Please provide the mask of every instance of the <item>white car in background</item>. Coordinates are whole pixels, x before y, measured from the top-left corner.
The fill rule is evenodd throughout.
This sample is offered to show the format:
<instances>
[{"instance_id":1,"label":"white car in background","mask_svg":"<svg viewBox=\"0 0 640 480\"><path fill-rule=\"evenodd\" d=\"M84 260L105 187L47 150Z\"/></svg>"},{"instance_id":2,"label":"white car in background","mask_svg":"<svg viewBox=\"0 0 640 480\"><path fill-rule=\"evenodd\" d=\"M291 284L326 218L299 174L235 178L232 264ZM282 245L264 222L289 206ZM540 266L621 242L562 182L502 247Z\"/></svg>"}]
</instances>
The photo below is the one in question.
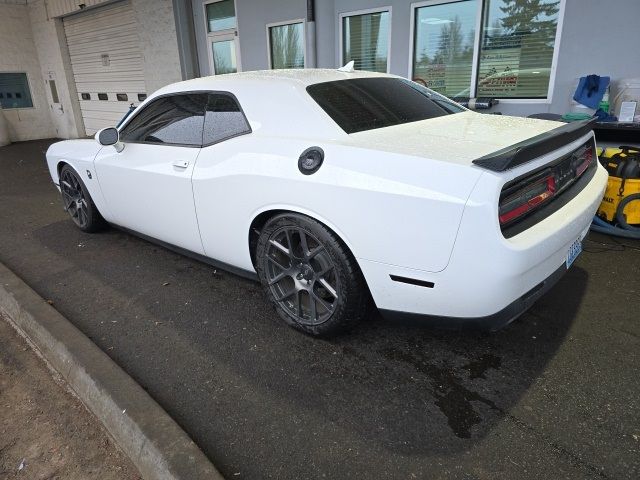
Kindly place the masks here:
<instances>
[{"instance_id":1,"label":"white car in background","mask_svg":"<svg viewBox=\"0 0 640 480\"><path fill-rule=\"evenodd\" d=\"M363 317L371 297L384 316L424 318L451 328L466 324L495 329L516 318L549 288L573 262L603 194L608 174L598 163L590 124L562 124L539 120L474 113L411 81L385 74L328 70L282 70L224 75L181 82L160 89L141 104L120 127L101 130L94 140L68 140L51 145L46 155L53 182L61 189L64 206L78 227L90 233L109 223L210 263L259 280L280 316L292 326L312 335L330 334Z\"/></svg>"}]
</instances>

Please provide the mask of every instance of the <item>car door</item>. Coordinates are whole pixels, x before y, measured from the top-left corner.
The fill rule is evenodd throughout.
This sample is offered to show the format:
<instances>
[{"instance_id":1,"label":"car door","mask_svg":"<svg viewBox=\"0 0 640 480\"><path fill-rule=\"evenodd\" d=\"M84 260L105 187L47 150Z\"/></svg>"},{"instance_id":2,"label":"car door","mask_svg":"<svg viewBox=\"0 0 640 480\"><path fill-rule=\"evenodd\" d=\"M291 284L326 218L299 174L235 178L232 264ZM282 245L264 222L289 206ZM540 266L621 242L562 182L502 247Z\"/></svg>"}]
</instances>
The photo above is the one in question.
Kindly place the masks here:
<instances>
[{"instance_id":1,"label":"car door","mask_svg":"<svg viewBox=\"0 0 640 480\"><path fill-rule=\"evenodd\" d=\"M223 262L238 265L238 259L243 259L246 253L249 216L245 210L254 208L248 198L247 192L257 185L245 184L243 171L250 163L247 158L256 158L255 150L246 150L247 143L243 143L243 136L251 133L251 127L236 97L228 92L210 92L207 106L203 137L203 147L193 175L193 191L205 255Z\"/></svg>"},{"instance_id":2,"label":"car door","mask_svg":"<svg viewBox=\"0 0 640 480\"><path fill-rule=\"evenodd\" d=\"M119 153L113 146L104 147L95 158L94 164L101 190L108 207L109 221L140 233L199 254L203 253L194 204L191 180L193 169L201 147L207 94L198 92L167 95L153 100L120 129L120 139L125 148Z\"/></svg>"}]
</instances>

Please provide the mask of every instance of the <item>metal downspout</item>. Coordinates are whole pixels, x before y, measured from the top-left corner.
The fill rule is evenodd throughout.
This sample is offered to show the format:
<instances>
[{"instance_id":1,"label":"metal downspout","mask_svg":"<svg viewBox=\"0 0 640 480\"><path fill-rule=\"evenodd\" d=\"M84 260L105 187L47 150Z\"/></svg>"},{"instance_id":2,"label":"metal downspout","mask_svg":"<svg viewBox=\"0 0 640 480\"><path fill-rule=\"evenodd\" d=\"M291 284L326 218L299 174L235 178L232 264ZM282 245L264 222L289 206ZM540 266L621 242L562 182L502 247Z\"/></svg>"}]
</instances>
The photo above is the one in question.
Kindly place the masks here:
<instances>
[{"instance_id":1,"label":"metal downspout","mask_svg":"<svg viewBox=\"0 0 640 480\"><path fill-rule=\"evenodd\" d=\"M314 0L307 0L307 14L305 30L306 32L306 57L305 68L316 68L317 64L316 53L316 35L315 12Z\"/></svg>"}]
</instances>

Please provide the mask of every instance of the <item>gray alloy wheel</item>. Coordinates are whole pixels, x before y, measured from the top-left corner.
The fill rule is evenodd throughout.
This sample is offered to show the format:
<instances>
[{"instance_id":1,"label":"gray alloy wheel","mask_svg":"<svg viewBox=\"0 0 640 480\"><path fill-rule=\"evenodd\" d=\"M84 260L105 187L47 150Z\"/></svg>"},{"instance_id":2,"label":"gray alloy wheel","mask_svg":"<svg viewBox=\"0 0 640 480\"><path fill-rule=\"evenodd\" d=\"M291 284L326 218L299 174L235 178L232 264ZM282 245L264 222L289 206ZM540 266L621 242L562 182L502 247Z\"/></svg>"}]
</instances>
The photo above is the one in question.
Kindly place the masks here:
<instances>
[{"instance_id":1,"label":"gray alloy wheel","mask_svg":"<svg viewBox=\"0 0 640 480\"><path fill-rule=\"evenodd\" d=\"M70 166L66 165L61 168L59 181L64 208L69 214L74 223L83 231L88 232L94 232L102 228L106 223L98 211L82 181L74 170Z\"/></svg>"},{"instance_id":2,"label":"gray alloy wheel","mask_svg":"<svg viewBox=\"0 0 640 480\"><path fill-rule=\"evenodd\" d=\"M307 217L295 214L272 218L262 230L257 249L257 270L266 292L279 314L289 325L312 335L324 335L333 333L362 318L367 306L367 290L361 273L348 249L326 227Z\"/></svg>"}]
</instances>

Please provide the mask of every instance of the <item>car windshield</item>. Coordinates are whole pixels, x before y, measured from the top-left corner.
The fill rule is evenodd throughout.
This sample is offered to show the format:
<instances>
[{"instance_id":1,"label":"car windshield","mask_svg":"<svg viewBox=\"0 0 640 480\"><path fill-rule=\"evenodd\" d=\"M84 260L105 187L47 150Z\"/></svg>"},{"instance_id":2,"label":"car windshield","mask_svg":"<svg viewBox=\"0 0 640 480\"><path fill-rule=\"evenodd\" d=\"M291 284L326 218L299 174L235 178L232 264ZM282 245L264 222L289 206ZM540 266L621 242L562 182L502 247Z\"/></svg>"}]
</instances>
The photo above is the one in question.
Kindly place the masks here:
<instances>
[{"instance_id":1,"label":"car windshield","mask_svg":"<svg viewBox=\"0 0 640 480\"><path fill-rule=\"evenodd\" d=\"M374 78L362 78L324 82L307 86L307 92L330 117L348 134L423 120L464 111L464 108L441 95L418 84L401 78L378 77Z\"/></svg>"}]
</instances>

